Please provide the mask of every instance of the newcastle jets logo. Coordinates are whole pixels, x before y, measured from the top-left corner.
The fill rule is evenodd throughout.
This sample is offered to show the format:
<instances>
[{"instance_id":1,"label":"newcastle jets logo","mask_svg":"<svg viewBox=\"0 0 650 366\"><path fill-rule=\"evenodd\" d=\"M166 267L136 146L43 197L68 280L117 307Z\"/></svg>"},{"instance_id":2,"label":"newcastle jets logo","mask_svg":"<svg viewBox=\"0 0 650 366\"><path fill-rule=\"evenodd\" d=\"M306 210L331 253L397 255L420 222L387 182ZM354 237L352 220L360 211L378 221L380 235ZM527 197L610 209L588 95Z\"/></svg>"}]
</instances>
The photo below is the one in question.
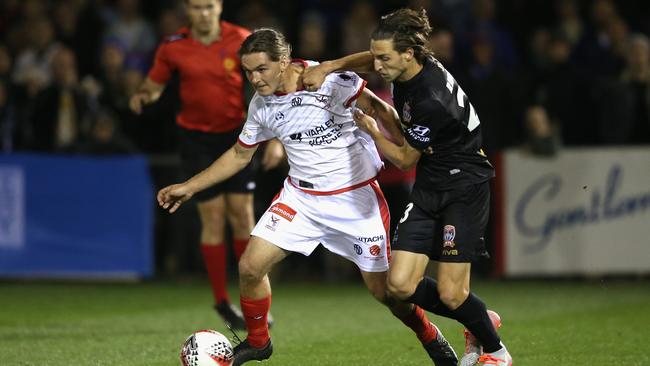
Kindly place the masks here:
<instances>
[{"instance_id":1,"label":"newcastle jets logo","mask_svg":"<svg viewBox=\"0 0 650 366\"><path fill-rule=\"evenodd\" d=\"M408 101L404 103L404 104L402 112L402 121L406 124L410 124L411 120L411 108Z\"/></svg>"},{"instance_id":2,"label":"newcastle jets logo","mask_svg":"<svg viewBox=\"0 0 650 366\"><path fill-rule=\"evenodd\" d=\"M296 97L291 100L291 104L293 107L300 106L302 103L302 98L300 97Z\"/></svg>"}]
</instances>

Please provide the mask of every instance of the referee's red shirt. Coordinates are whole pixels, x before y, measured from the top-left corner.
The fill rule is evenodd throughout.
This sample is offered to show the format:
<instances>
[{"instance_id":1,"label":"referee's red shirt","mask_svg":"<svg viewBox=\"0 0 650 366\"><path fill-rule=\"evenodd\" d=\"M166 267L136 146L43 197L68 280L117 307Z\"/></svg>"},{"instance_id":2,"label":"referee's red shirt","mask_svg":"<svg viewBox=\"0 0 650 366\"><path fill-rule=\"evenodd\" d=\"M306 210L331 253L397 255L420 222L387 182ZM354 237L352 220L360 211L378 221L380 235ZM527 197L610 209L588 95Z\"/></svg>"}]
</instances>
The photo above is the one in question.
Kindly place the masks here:
<instances>
[{"instance_id":1,"label":"referee's red shirt","mask_svg":"<svg viewBox=\"0 0 650 366\"><path fill-rule=\"evenodd\" d=\"M177 123L184 128L206 132L217 133L231 131L239 127L245 118L245 109L243 97L243 78L237 53L243 40L250 34L249 30L221 20L221 38L207 46L192 38L189 28L182 28L163 42L157 50L153 66L148 75L150 79L163 85L170 79L174 71L179 71L180 81L181 111L177 118Z\"/></svg>"}]
</instances>

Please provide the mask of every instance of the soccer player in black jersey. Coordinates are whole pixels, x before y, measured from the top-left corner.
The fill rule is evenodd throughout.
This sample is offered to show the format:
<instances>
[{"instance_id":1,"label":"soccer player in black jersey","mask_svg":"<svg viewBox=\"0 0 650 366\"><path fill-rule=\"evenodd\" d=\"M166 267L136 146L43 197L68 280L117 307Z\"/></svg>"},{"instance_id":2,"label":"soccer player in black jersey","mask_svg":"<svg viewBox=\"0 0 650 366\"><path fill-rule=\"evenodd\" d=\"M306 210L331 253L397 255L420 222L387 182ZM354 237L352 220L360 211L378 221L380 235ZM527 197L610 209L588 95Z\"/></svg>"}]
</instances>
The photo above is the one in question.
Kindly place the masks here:
<instances>
[{"instance_id":1,"label":"soccer player in black jersey","mask_svg":"<svg viewBox=\"0 0 650 366\"><path fill-rule=\"evenodd\" d=\"M401 145L391 142L382 135L374 119L360 111L355 112L355 122L370 134L385 157L401 169L408 169L417 164L416 179L410 199L397 228L393 245L393 255L387 286L390 295L400 300L413 303L433 313L457 320L465 326L466 348L460 366L483 364L487 365L510 366L513 360L495 331L501 323L497 314L487 310L485 304L470 291L470 271L472 262L482 257L488 257L483 238L489 215L489 181L494 175L494 170L481 149L481 125L475 110L454 78L434 57L425 45L431 30L425 10L400 9L383 17L371 37L370 51L323 63L304 76L303 83L308 89L319 85L323 75L341 69L363 71L371 65L384 79L391 82L394 104L401 118L401 128L405 141ZM439 261L437 280L424 275L429 260Z\"/></svg>"}]
</instances>

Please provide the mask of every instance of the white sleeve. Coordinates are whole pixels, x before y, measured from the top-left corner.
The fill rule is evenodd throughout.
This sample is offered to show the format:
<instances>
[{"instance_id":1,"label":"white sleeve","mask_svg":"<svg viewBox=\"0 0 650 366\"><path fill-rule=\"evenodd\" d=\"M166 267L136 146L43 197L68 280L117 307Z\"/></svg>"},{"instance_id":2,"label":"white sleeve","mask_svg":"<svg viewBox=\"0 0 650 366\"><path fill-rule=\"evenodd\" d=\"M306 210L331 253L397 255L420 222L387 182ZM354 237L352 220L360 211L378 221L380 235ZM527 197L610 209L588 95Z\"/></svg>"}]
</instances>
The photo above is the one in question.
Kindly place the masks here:
<instances>
[{"instance_id":1,"label":"white sleeve","mask_svg":"<svg viewBox=\"0 0 650 366\"><path fill-rule=\"evenodd\" d=\"M342 105L347 108L351 106L361 94L367 82L357 74L353 72L346 71L342 72L338 72L328 75L327 80L335 91L336 98L335 102Z\"/></svg>"},{"instance_id":2,"label":"white sleeve","mask_svg":"<svg viewBox=\"0 0 650 366\"><path fill-rule=\"evenodd\" d=\"M245 147L252 147L260 143L271 139L275 137L272 131L264 126L265 116L265 111L264 106L265 104L262 98L256 95L250 102L249 106L247 119L238 138L238 142Z\"/></svg>"}]
</instances>

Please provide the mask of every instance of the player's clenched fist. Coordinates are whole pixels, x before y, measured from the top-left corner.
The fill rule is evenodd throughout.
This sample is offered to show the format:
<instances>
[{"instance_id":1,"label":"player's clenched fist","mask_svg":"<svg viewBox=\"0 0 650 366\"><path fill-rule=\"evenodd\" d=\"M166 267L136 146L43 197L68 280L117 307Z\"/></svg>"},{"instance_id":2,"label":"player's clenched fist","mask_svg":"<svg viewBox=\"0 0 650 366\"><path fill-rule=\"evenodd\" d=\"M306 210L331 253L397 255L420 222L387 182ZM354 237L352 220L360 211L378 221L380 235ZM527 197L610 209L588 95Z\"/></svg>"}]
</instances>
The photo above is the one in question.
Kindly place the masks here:
<instances>
[{"instance_id":1,"label":"player's clenched fist","mask_svg":"<svg viewBox=\"0 0 650 366\"><path fill-rule=\"evenodd\" d=\"M167 208L171 214L179 208L181 204L185 202L191 198L193 194L184 184L175 184L166 187L160 190L157 195L157 200L159 204L163 209L167 210Z\"/></svg>"},{"instance_id":2,"label":"player's clenched fist","mask_svg":"<svg viewBox=\"0 0 650 366\"><path fill-rule=\"evenodd\" d=\"M328 73L326 68L324 65L320 64L321 65L311 66L305 69L302 76L303 87L308 91L314 91L318 90L323 83Z\"/></svg>"}]
</instances>

